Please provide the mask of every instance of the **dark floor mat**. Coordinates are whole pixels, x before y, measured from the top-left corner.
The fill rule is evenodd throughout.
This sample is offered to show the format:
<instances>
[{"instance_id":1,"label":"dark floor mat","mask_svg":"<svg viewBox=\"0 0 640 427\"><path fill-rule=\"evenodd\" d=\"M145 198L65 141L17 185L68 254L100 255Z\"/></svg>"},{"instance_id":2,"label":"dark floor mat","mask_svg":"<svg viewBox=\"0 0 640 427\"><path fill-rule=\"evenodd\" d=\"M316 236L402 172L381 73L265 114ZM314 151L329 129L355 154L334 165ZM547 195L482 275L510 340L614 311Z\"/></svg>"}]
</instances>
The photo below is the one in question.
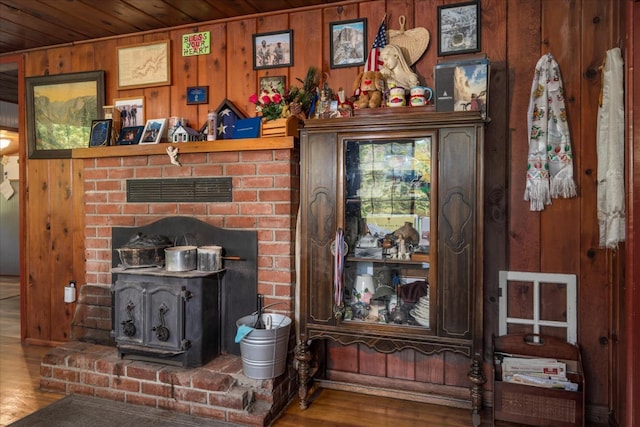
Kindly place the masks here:
<instances>
[{"instance_id":1,"label":"dark floor mat","mask_svg":"<svg viewBox=\"0 0 640 427\"><path fill-rule=\"evenodd\" d=\"M191 416L166 410L135 405L98 398L78 395L70 395L30 415L9 425L9 427L87 427L124 426L147 427L179 427L183 426L218 427L231 427L239 425L206 418Z\"/></svg>"}]
</instances>

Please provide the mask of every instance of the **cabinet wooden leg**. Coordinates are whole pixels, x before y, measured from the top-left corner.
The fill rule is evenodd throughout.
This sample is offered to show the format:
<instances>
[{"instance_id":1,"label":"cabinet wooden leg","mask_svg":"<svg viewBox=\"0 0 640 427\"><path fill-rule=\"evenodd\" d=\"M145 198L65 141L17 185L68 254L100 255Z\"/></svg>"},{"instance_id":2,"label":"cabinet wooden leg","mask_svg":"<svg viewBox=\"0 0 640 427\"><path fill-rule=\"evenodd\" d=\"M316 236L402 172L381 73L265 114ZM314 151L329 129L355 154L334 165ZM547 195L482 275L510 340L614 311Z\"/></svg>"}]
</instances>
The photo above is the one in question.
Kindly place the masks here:
<instances>
[{"instance_id":1,"label":"cabinet wooden leg","mask_svg":"<svg viewBox=\"0 0 640 427\"><path fill-rule=\"evenodd\" d=\"M299 388L298 392L300 409L305 410L308 406L308 389L311 355L309 347L303 339L297 347L296 346L295 356L298 363L298 372Z\"/></svg>"},{"instance_id":2,"label":"cabinet wooden leg","mask_svg":"<svg viewBox=\"0 0 640 427\"><path fill-rule=\"evenodd\" d=\"M482 371L480 362L474 359L471 366L468 376L472 384L470 388L472 411L472 421L474 427L478 427L480 424L480 412L482 408L482 393L483 385L486 381L486 378Z\"/></svg>"}]
</instances>

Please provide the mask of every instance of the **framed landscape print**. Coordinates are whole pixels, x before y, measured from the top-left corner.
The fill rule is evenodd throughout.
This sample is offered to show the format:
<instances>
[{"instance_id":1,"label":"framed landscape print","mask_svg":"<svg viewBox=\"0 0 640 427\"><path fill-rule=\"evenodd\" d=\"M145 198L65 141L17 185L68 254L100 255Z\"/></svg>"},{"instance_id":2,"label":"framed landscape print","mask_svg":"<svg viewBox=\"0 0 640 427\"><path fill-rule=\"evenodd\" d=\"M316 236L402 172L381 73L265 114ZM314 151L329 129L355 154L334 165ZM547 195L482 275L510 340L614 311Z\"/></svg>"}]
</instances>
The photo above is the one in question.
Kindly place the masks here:
<instances>
[{"instance_id":1,"label":"framed landscape print","mask_svg":"<svg viewBox=\"0 0 640 427\"><path fill-rule=\"evenodd\" d=\"M367 53L365 50L367 43L367 32L366 19L358 19L354 20L335 22L330 23L330 67L335 68L348 67L364 65Z\"/></svg>"},{"instance_id":2,"label":"framed landscape print","mask_svg":"<svg viewBox=\"0 0 640 427\"><path fill-rule=\"evenodd\" d=\"M253 34L253 69L261 69L283 67L288 67L293 65L293 30L274 32L257 34Z\"/></svg>"},{"instance_id":3,"label":"framed landscape print","mask_svg":"<svg viewBox=\"0 0 640 427\"><path fill-rule=\"evenodd\" d=\"M443 62L435 66L435 95L436 111L480 111L486 116L488 103L489 87L489 77L490 67L489 60L485 58L479 58L462 61Z\"/></svg>"},{"instance_id":4,"label":"framed landscape print","mask_svg":"<svg viewBox=\"0 0 640 427\"><path fill-rule=\"evenodd\" d=\"M27 112L28 152L29 158L70 158L72 148L86 148L91 135L92 121L100 119L102 115L102 108L105 103L105 71L84 72L45 76L31 77L25 79Z\"/></svg>"},{"instance_id":5,"label":"framed landscape print","mask_svg":"<svg viewBox=\"0 0 640 427\"><path fill-rule=\"evenodd\" d=\"M442 56L455 54L480 52L480 8L478 0L470 2L438 6L438 56Z\"/></svg>"}]
</instances>

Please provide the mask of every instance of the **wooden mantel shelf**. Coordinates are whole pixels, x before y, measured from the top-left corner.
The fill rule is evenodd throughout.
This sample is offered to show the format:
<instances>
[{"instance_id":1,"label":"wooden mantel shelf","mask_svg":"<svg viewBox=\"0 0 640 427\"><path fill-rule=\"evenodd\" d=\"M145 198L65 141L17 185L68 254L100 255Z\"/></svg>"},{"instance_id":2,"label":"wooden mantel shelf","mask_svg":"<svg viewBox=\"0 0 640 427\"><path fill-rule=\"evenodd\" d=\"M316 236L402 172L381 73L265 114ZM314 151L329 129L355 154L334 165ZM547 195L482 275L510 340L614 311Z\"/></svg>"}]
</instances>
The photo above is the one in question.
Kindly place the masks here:
<instances>
[{"instance_id":1,"label":"wooden mantel shelf","mask_svg":"<svg viewBox=\"0 0 640 427\"><path fill-rule=\"evenodd\" d=\"M83 148L77 148L72 150L72 158L80 159L85 158L118 157L149 155L166 155L166 148L171 145L179 148L179 154L190 153L219 152L283 149L292 149L295 147L297 138L293 136L283 136L279 137L267 137L255 138L192 142L175 143L143 144L123 146L114 146Z\"/></svg>"}]
</instances>

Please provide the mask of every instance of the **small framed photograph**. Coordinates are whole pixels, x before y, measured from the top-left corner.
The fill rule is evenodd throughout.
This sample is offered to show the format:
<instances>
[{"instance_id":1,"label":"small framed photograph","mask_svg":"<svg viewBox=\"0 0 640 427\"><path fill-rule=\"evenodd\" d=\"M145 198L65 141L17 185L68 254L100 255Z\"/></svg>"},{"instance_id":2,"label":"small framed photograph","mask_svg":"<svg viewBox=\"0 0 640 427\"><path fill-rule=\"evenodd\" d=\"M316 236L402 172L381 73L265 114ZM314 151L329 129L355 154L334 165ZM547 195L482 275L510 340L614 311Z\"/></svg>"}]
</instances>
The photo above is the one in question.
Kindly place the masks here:
<instances>
[{"instance_id":1,"label":"small framed photograph","mask_svg":"<svg viewBox=\"0 0 640 427\"><path fill-rule=\"evenodd\" d=\"M164 136L166 129L167 125L167 121L166 117L161 119L151 119L147 121L142 134L142 137L139 143L142 144L155 144L159 143Z\"/></svg>"},{"instance_id":2,"label":"small framed photograph","mask_svg":"<svg viewBox=\"0 0 640 427\"><path fill-rule=\"evenodd\" d=\"M365 49L367 45L367 19L357 19L353 20L334 22L330 23L330 67L335 68L350 67L364 65L367 53Z\"/></svg>"},{"instance_id":3,"label":"small framed photograph","mask_svg":"<svg viewBox=\"0 0 640 427\"><path fill-rule=\"evenodd\" d=\"M286 81L286 76L267 76L260 78L260 91L265 90L270 91L270 90L279 88L284 89Z\"/></svg>"},{"instance_id":4,"label":"small framed photograph","mask_svg":"<svg viewBox=\"0 0 640 427\"><path fill-rule=\"evenodd\" d=\"M481 47L480 40L480 8L478 0L470 2L438 6L438 56L443 56L455 54L479 52Z\"/></svg>"},{"instance_id":5,"label":"small framed photograph","mask_svg":"<svg viewBox=\"0 0 640 427\"><path fill-rule=\"evenodd\" d=\"M254 70L261 69L283 67L288 67L293 65L293 30L287 30L287 31L253 34L253 66Z\"/></svg>"},{"instance_id":6,"label":"small framed photograph","mask_svg":"<svg viewBox=\"0 0 640 427\"><path fill-rule=\"evenodd\" d=\"M121 131L117 140L116 145L134 145L139 143L144 130L144 126L133 126L131 127L124 127Z\"/></svg>"},{"instance_id":7,"label":"small framed photograph","mask_svg":"<svg viewBox=\"0 0 640 427\"><path fill-rule=\"evenodd\" d=\"M119 120L120 128L139 126L144 126L145 123L144 96L138 96L138 97L114 99L114 119Z\"/></svg>"},{"instance_id":8,"label":"small framed photograph","mask_svg":"<svg viewBox=\"0 0 640 427\"><path fill-rule=\"evenodd\" d=\"M111 139L112 124L113 120L111 119L103 119L101 120L92 120L90 136L89 147L108 146Z\"/></svg>"},{"instance_id":9,"label":"small framed photograph","mask_svg":"<svg viewBox=\"0 0 640 427\"><path fill-rule=\"evenodd\" d=\"M208 103L208 86L199 86L195 87L188 87L186 96L187 100L187 105L206 104Z\"/></svg>"}]
</instances>

